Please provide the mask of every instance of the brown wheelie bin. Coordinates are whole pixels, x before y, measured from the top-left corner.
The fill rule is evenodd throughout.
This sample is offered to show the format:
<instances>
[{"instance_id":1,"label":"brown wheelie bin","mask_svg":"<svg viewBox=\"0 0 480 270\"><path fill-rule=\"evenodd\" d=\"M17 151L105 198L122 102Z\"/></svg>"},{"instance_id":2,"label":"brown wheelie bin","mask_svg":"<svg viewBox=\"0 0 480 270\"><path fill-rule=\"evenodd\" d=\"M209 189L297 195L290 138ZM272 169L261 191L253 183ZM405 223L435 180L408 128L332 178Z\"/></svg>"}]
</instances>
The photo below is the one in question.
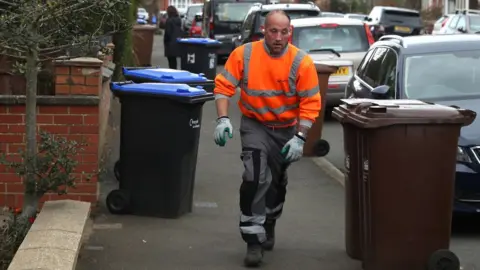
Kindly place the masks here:
<instances>
[{"instance_id":1,"label":"brown wheelie bin","mask_svg":"<svg viewBox=\"0 0 480 270\"><path fill-rule=\"evenodd\" d=\"M134 60L135 65L140 66L151 66L151 62L153 47L154 36L156 29L156 25L142 25L134 25L132 35L133 40Z\"/></svg>"},{"instance_id":2,"label":"brown wheelie bin","mask_svg":"<svg viewBox=\"0 0 480 270\"><path fill-rule=\"evenodd\" d=\"M349 112L357 107L355 104L362 103L361 99L349 100L345 105L337 107L336 112L331 115L342 124L343 130L345 163L345 180L344 184L345 190L345 242L347 255L353 259L362 260L363 256L363 220L365 217L362 206L363 204L363 191L360 171L362 166L361 158L359 148L359 139L363 129L357 128L352 124L344 121ZM391 100L387 101L381 101L383 105L410 104L419 102L415 100Z\"/></svg>"},{"instance_id":3,"label":"brown wheelie bin","mask_svg":"<svg viewBox=\"0 0 480 270\"><path fill-rule=\"evenodd\" d=\"M363 223L364 248L363 265L365 270L420 270L461 269L458 257L448 250L450 241L452 211L454 195L454 182L458 139L461 127L471 124L476 116L475 112L446 106L416 102L408 104L393 104L389 101L364 100L359 103L353 99L343 101L350 104L350 108L341 104L342 109L334 109L334 117L352 125L361 130L358 141L362 167L360 173L362 181L364 218Z\"/></svg>"},{"instance_id":4,"label":"brown wheelie bin","mask_svg":"<svg viewBox=\"0 0 480 270\"><path fill-rule=\"evenodd\" d=\"M330 75L336 72L339 66L332 65L320 62L315 62L315 66L317 70L320 91L321 97L321 103L322 107L320 113L315 122L312 126L308 132L307 136L307 140L304 146L304 156L308 157L317 156L324 156L328 154L330 148L328 142L321 139L324 119L325 114L326 96L328 85Z\"/></svg>"}]
</instances>

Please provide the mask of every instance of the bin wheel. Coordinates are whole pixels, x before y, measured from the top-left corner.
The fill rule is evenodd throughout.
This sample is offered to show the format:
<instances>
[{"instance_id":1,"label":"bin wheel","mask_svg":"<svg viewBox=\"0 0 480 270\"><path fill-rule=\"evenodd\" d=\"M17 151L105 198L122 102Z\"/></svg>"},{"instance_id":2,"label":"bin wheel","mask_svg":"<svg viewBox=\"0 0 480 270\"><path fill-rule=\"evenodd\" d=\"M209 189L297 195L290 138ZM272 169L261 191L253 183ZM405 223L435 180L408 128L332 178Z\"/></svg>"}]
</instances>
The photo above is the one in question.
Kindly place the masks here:
<instances>
[{"instance_id":1,"label":"bin wheel","mask_svg":"<svg viewBox=\"0 0 480 270\"><path fill-rule=\"evenodd\" d=\"M106 204L109 211L113 214L127 214L130 206L130 195L128 191L124 190L112 190L107 196L106 200Z\"/></svg>"},{"instance_id":2,"label":"bin wheel","mask_svg":"<svg viewBox=\"0 0 480 270\"><path fill-rule=\"evenodd\" d=\"M121 177L120 179L120 160L117 160L114 165L114 174L117 181L120 181Z\"/></svg>"},{"instance_id":3,"label":"bin wheel","mask_svg":"<svg viewBox=\"0 0 480 270\"><path fill-rule=\"evenodd\" d=\"M325 156L329 153L330 149L330 146L328 142L322 139L319 139L314 146L313 151L316 156L321 157Z\"/></svg>"},{"instance_id":4,"label":"bin wheel","mask_svg":"<svg viewBox=\"0 0 480 270\"><path fill-rule=\"evenodd\" d=\"M460 268L460 261L459 259L454 253L449 250L437 250L429 258L427 270L459 270Z\"/></svg>"}]
</instances>

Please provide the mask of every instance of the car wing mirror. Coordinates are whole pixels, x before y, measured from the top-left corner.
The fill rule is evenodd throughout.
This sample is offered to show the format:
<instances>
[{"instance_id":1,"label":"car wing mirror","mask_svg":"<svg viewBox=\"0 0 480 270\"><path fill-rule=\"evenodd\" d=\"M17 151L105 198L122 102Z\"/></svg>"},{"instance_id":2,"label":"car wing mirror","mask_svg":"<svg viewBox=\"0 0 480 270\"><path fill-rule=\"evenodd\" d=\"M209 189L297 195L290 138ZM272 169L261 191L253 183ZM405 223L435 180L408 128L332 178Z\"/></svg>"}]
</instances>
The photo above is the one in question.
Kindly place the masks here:
<instances>
[{"instance_id":1,"label":"car wing mirror","mask_svg":"<svg viewBox=\"0 0 480 270\"><path fill-rule=\"evenodd\" d=\"M365 19L366 21L371 22L373 19L369 17L365 17Z\"/></svg>"},{"instance_id":2,"label":"car wing mirror","mask_svg":"<svg viewBox=\"0 0 480 270\"><path fill-rule=\"evenodd\" d=\"M457 30L460 32L465 33L466 32L464 28L463 27L459 27Z\"/></svg>"},{"instance_id":3,"label":"car wing mirror","mask_svg":"<svg viewBox=\"0 0 480 270\"><path fill-rule=\"evenodd\" d=\"M387 99L388 97L388 93L390 89L390 87L386 85L381 85L376 87L371 91L371 94L374 99Z\"/></svg>"}]
</instances>

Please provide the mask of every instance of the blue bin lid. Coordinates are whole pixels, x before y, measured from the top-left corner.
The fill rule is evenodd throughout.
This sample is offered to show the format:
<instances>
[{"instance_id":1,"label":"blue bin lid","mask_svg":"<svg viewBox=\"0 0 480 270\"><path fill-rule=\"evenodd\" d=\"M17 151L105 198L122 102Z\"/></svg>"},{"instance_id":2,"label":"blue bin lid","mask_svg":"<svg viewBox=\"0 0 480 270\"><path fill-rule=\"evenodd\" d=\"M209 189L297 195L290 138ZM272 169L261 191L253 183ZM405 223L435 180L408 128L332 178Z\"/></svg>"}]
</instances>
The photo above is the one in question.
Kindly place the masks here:
<instances>
[{"instance_id":1,"label":"blue bin lid","mask_svg":"<svg viewBox=\"0 0 480 270\"><path fill-rule=\"evenodd\" d=\"M179 84L157 83L119 83L111 82L111 90L120 92L129 93L149 94L154 95L165 96L188 97L203 95L207 93L202 87L191 87L186 84Z\"/></svg>"},{"instance_id":2,"label":"blue bin lid","mask_svg":"<svg viewBox=\"0 0 480 270\"><path fill-rule=\"evenodd\" d=\"M136 68L134 69L130 69L123 67L122 69L124 76L128 77L128 76L150 80L155 82L170 83L184 83L205 82L209 80L201 73L199 74L192 73L188 71L182 70L171 69L161 68L148 68L140 69Z\"/></svg>"},{"instance_id":3,"label":"blue bin lid","mask_svg":"<svg viewBox=\"0 0 480 270\"><path fill-rule=\"evenodd\" d=\"M177 39L177 42L181 43L198 44L220 44L222 43L218 41L213 39L207 38L181 38Z\"/></svg>"}]
</instances>

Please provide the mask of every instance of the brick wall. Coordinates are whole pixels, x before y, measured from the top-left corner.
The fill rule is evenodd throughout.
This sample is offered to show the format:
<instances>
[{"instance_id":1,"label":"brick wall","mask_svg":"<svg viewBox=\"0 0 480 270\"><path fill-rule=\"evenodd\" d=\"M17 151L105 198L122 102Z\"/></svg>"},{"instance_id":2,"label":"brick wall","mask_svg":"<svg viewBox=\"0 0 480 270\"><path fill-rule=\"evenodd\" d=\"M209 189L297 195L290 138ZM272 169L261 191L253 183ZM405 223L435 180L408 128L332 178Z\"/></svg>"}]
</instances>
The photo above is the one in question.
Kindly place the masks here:
<instances>
[{"instance_id":1,"label":"brick wall","mask_svg":"<svg viewBox=\"0 0 480 270\"><path fill-rule=\"evenodd\" d=\"M55 63L56 77L55 96L38 96L37 101L37 129L64 136L71 140L84 141L88 144L76 157L79 162L76 175L78 183L76 189L70 189L68 195L47 194L42 200L71 199L80 200L95 203L98 197L98 176L93 177L89 182L81 172L96 174L99 170L99 157L101 153L99 142L102 136L100 126L104 125L105 117L99 117L108 113L110 101L102 101L102 98L111 98L110 95L102 94L102 78L101 71L102 61L94 58L82 58ZM15 154L19 148L24 147L25 137L25 102L24 96L0 96L0 151L11 154ZM20 179L8 168L0 165L0 206L21 207L23 199L23 185Z\"/></svg>"}]
</instances>

